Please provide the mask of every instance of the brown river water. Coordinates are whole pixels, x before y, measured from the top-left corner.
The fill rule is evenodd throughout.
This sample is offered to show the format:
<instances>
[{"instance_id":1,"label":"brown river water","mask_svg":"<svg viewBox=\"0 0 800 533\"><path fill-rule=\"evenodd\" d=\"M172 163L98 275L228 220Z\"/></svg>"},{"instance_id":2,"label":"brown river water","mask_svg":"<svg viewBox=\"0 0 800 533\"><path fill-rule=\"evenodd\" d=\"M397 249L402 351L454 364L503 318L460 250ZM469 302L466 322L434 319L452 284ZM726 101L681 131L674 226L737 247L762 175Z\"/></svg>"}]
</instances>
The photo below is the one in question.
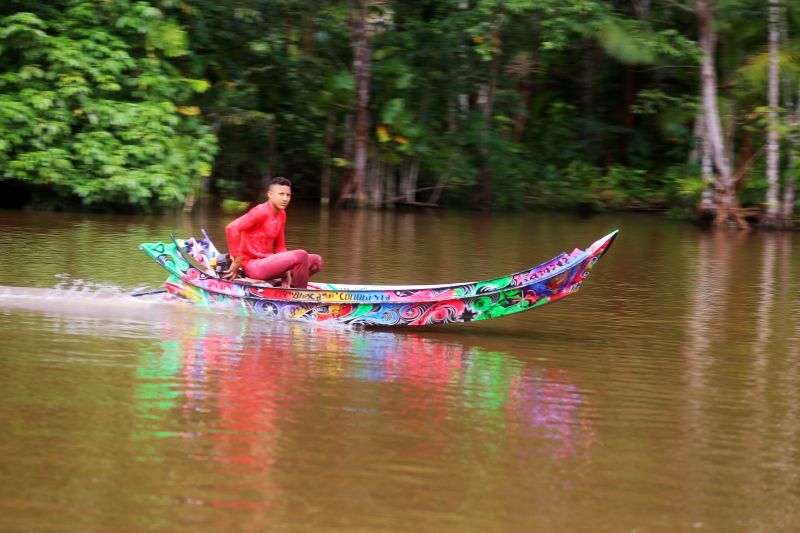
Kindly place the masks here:
<instances>
[{"instance_id":1,"label":"brown river water","mask_svg":"<svg viewBox=\"0 0 800 533\"><path fill-rule=\"evenodd\" d=\"M645 215L602 215L586 218L550 213L350 212L291 206L287 234L289 245L323 254L326 264L319 281L418 284L477 280L521 270L620 229L619 237L578 294L530 312L490 321L433 328L353 331L215 314L154 296L132 298L128 292L157 287L166 273L136 248L137 243L208 232L222 245L226 217L206 212L186 217L107 216L0 211L0 245L4 258L0 287L0 531L610 531L796 531L800 520L800 258L797 235L715 232Z\"/></svg>"}]
</instances>

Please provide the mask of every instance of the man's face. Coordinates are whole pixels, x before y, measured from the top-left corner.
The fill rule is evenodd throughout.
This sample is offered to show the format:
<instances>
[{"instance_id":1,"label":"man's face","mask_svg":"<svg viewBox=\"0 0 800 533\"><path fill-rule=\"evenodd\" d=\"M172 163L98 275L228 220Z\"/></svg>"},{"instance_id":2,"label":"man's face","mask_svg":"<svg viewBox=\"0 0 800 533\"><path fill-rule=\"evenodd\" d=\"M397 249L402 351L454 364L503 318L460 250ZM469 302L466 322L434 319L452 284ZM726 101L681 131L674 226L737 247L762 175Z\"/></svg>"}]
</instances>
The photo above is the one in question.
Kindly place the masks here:
<instances>
[{"instance_id":1,"label":"man's face","mask_svg":"<svg viewBox=\"0 0 800 533\"><path fill-rule=\"evenodd\" d=\"M282 210L287 207L291 199L291 187L284 185L276 185L278 184L270 186L267 192L267 198L277 210Z\"/></svg>"}]
</instances>

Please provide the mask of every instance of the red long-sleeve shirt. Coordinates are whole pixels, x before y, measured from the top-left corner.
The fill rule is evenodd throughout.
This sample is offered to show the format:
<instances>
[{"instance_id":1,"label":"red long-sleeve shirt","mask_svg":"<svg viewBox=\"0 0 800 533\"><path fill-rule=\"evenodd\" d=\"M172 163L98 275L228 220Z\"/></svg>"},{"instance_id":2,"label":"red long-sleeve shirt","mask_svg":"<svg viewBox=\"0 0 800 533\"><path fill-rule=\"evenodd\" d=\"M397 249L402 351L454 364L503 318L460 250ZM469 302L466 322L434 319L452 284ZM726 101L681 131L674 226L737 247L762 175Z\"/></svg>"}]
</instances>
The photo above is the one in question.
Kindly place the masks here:
<instances>
[{"instance_id":1,"label":"red long-sleeve shirt","mask_svg":"<svg viewBox=\"0 0 800 533\"><path fill-rule=\"evenodd\" d=\"M266 257L272 254L286 251L284 231L286 220L285 210L276 210L269 201L256 206L226 226L226 236L229 252L232 257L242 256L242 265L252 259Z\"/></svg>"}]
</instances>

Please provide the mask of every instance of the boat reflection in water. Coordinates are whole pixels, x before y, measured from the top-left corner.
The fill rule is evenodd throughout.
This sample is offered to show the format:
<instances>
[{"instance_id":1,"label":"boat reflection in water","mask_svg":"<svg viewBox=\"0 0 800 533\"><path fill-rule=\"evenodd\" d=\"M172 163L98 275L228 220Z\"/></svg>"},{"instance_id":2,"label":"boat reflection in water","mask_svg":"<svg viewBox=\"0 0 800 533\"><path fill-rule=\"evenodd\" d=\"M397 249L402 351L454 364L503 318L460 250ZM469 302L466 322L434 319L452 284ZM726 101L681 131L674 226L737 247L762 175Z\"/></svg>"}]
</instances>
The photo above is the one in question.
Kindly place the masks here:
<instances>
[{"instance_id":1,"label":"boat reflection in water","mask_svg":"<svg viewBox=\"0 0 800 533\"><path fill-rule=\"evenodd\" d=\"M145 349L138 372L137 405L138 431L143 440L156 441L153 436L166 438L199 463L218 465L227 476L213 477L228 484L196 499L216 507L270 508L288 484L297 483L298 469L313 464L335 478L339 468L356 463L367 472L355 472L356 476L369 475L370 456L386 464L448 469L447 463L470 461L505 462L535 454L550 461L584 459L595 438L595 425L585 398L565 369L537 367L503 353L413 334L345 331L266 321L205 317L201 320L163 325L159 350Z\"/></svg>"}]
</instances>

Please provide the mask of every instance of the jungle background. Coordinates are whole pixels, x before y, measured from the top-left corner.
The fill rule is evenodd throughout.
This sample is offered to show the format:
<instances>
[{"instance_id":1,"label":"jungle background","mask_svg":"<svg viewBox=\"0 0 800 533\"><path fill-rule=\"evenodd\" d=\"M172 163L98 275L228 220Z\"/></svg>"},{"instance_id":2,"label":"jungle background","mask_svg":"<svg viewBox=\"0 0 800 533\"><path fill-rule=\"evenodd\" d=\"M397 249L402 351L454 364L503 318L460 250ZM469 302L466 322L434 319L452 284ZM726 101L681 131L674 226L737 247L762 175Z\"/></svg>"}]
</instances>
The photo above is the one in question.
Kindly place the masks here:
<instances>
[{"instance_id":1,"label":"jungle background","mask_svg":"<svg viewBox=\"0 0 800 533\"><path fill-rule=\"evenodd\" d=\"M265 185L276 175L292 178L296 198L350 206L440 205L482 209L565 208L587 210L629 209L671 211L744 227L755 221L772 227L794 225L800 139L800 3L775 0L149 0L3 0L0 11L0 206L61 210L136 211L190 210L201 201L234 211L262 198Z\"/></svg>"}]
</instances>

